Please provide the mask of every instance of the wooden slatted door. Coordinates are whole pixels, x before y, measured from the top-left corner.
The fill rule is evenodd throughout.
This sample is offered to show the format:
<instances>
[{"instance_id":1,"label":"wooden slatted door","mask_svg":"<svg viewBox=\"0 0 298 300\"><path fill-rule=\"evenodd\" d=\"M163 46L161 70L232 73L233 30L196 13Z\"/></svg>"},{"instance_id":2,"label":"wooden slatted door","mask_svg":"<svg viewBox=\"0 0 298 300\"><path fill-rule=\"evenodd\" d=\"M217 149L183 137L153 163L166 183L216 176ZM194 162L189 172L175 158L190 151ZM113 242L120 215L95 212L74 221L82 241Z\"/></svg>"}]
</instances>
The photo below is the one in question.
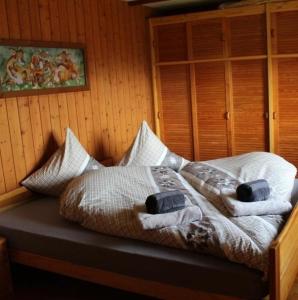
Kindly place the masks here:
<instances>
[{"instance_id":1,"label":"wooden slatted door","mask_svg":"<svg viewBox=\"0 0 298 300\"><path fill-rule=\"evenodd\" d=\"M298 167L298 107L298 21L298 10L294 11L288 11L275 13L271 15L272 23L272 38L273 68L274 92L275 110L274 114L275 120L275 152L280 155Z\"/></svg>"},{"instance_id":2,"label":"wooden slatted door","mask_svg":"<svg viewBox=\"0 0 298 300\"><path fill-rule=\"evenodd\" d=\"M268 98L267 75L267 64L266 57L267 53L266 34L266 16L263 14L245 16L228 18L228 45L227 54L231 59L231 76L229 85L231 90L230 100L232 109L232 154L236 155L253 151L269 151L269 129Z\"/></svg>"},{"instance_id":3,"label":"wooden slatted door","mask_svg":"<svg viewBox=\"0 0 298 300\"><path fill-rule=\"evenodd\" d=\"M268 151L268 107L267 84L267 65L265 61L261 60L255 60L251 61L242 61L232 62L233 94L233 123L234 141L233 154L237 155L240 154L253 151Z\"/></svg>"},{"instance_id":4,"label":"wooden slatted door","mask_svg":"<svg viewBox=\"0 0 298 300\"><path fill-rule=\"evenodd\" d=\"M193 145L192 118L191 105L190 76L189 65L175 65L173 66L163 66L159 68L160 82L160 93L161 103L160 108L162 124L161 128L162 138L165 143L170 149L172 151L188 159L193 160L194 156Z\"/></svg>"},{"instance_id":5,"label":"wooden slatted door","mask_svg":"<svg viewBox=\"0 0 298 300\"><path fill-rule=\"evenodd\" d=\"M275 145L277 153L298 167L298 94L298 58L293 59L279 59L277 62L277 81L278 87L276 90L278 94L277 100L278 112L278 127L276 131Z\"/></svg>"},{"instance_id":6,"label":"wooden slatted door","mask_svg":"<svg viewBox=\"0 0 298 300\"><path fill-rule=\"evenodd\" d=\"M197 115L199 142L199 160L208 160L228 156L228 136L226 114L226 96L225 73L225 64L222 62L215 62L213 63L204 63L196 64L195 68L196 88Z\"/></svg>"}]
</instances>

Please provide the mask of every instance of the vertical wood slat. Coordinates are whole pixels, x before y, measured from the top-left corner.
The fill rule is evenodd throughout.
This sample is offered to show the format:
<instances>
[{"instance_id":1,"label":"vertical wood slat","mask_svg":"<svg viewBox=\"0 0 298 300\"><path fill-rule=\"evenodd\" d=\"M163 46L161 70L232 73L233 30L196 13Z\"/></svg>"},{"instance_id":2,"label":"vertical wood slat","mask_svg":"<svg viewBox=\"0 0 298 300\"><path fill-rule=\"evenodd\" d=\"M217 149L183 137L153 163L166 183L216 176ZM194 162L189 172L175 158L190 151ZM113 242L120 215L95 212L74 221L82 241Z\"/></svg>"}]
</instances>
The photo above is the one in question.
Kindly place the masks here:
<instances>
[{"instance_id":1,"label":"vertical wood slat","mask_svg":"<svg viewBox=\"0 0 298 300\"><path fill-rule=\"evenodd\" d=\"M190 68L190 83L191 105L192 125L193 147L194 155L193 155L195 160L199 160L199 140L198 135L199 129L197 106L197 97L196 84L195 65L191 63ZM193 28L191 23L186 23L187 29L187 38L188 60L192 60L194 56L193 49L194 51L192 35L193 37Z\"/></svg>"},{"instance_id":2,"label":"vertical wood slat","mask_svg":"<svg viewBox=\"0 0 298 300\"><path fill-rule=\"evenodd\" d=\"M91 89L85 92L58 94L46 96L34 96L18 98L0 99L0 194L13 189L30 172L40 166L55 149L55 138L60 144L63 140L65 128L70 126L87 150L98 159L109 156L113 157L115 161L119 160L131 142L140 124L140 120L146 119L152 126L151 90L149 74L150 70L147 60L147 41L142 29L146 27L145 9L128 7L125 3L121 3L117 0L87 0L0 0L0 39L23 39L35 41L41 40L46 41L81 42L87 45L87 63L89 64ZM124 27L120 24L120 20L126 20Z\"/></svg>"},{"instance_id":3,"label":"vertical wood slat","mask_svg":"<svg viewBox=\"0 0 298 300\"><path fill-rule=\"evenodd\" d=\"M275 100L274 100L277 95L274 91L274 83L276 79L274 75L276 68L274 65L272 58L272 54L274 50L273 38L272 33L274 33L272 30L273 21L270 10L268 5L266 5L266 23L267 45L267 68L268 90L268 103L269 125L269 148L271 152L277 151L276 144L277 140L276 139L276 120L274 119L275 109Z\"/></svg>"}]
</instances>

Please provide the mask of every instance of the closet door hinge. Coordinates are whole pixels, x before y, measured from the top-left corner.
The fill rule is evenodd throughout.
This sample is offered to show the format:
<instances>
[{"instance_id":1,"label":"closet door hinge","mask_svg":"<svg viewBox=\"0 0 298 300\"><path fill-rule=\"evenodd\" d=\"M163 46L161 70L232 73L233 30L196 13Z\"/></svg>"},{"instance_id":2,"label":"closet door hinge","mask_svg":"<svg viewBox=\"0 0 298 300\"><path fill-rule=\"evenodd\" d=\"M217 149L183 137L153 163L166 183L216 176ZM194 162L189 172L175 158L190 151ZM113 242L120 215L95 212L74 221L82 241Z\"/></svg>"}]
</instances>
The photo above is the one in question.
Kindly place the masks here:
<instances>
[{"instance_id":1,"label":"closet door hinge","mask_svg":"<svg viewBox=\"0 0 298 300\"><path fill-rule=\"evenodd\" d=\"M157 118L160 119L161 115L160 111L158 111L157 114Z\"/></svg>"}]
</instances>

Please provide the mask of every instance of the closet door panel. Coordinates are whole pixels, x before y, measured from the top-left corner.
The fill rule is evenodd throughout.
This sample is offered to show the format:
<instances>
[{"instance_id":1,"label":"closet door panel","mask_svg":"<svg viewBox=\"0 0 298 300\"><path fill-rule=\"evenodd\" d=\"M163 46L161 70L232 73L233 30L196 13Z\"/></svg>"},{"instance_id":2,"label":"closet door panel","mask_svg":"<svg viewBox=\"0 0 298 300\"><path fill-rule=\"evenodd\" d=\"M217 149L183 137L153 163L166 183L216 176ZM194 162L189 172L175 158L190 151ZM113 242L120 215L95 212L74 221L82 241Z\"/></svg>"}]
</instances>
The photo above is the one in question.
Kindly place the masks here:
<instances>
[{"instance_id":1,"label":"closet door panel","mask_svg":"<svg viewBox=\"0 0 298 300\"><path fill-rule=\"evenodd\" d=\"M193 143L192 120L191 103L190 80L190 73L188 65L177 65L175 66L164 66L160 67L160 79L161 105L163 124L162 136L165 143L168 146L170 150L188 159L193 160Z\"/></svg>"},{"instance_id":2,"label":"closet door panel","mask_svg":"<svg viewBox=\"0 0 298 300\"><path fill-rule=\"evenodd\" d=\"M186 29L186 25L184 22L179 24L174 24L157 26L155 29L155 39L156 57L156 61L159 62L178 61L187 59L187 46Z\"/></svg>"},{"instance_id":3,"label":"closet door panel","mask_svg":"<svg viewBox=\"0 0 298 300\"><path fill-rule=\"evenodd\" d=\"M196 64L195 68L196 86L197 111L199 143L199 156L200 160L207 160L228 156L227 127L227 122L225 118L226 108L225 70L225 66L224 62L217 62L215 63L206 63Z\"/></svg>"},{"instance_id":4,"label":"closet door panel","mask_svg":"<svg viewBox=\"0 0 298 300\"><path fill-rule=\"evenodd\" d=\"M298 53L298 11L290 11L288 12L282 12L276 13L275 17L276 27L276 32L273 33L276 35L276 40L277 44L274 52L278 54L283 54Z\"/></svg>"},{"instance_id":5,"label":"closet door panel","mask_svg":"<svg viewBox=\"0 0 298 300\"><path fill-rule=\"evenodd\" d=\"M245 16L229 18L230 26L230 39L231 39L229 47L230 49L230 55L233 57L241 56L262 55L267 53L266 30L266 22L265 15L253 15L249 16Z\"/></svg>"},{"instance_id":6,"label":"closet door panel","mask_svg":"<svg viewBox=\"0 0 298 300\"><path fill-rule=\"evenodd\" d=\"M267 82L267 65L265 61L261 60L256 60L254 61L240 61L232 63L233 93L233 107L234 135L234 147L233 151L235 155L253 151L268 151L268 120L265 116L268 109Z\"/></svg>"},{"instance_id":7,"label":"closet door panel","mask_svg":"<svg viewBox=\"0 0 298 300\"><path fill-rule=\"evenodd\" d=\"M223 57L223 40L222 23L222 19L212 19L210 20L203 20L192 23L191 27L192 29L192 47L193 59L202 59L219 58Z\"/></svg>"},{"instance_id":8,"label":"closet door panel","mask_svg":"<svg viewBox=\"0 0 298 300\"><path fill-rule=\"evenodd\" d=\"M278 86L277 90L278 94L278 123L277 152L286 159L298 167L298 95L298 59L278 59Z\"/></svg>"}]
</instances>

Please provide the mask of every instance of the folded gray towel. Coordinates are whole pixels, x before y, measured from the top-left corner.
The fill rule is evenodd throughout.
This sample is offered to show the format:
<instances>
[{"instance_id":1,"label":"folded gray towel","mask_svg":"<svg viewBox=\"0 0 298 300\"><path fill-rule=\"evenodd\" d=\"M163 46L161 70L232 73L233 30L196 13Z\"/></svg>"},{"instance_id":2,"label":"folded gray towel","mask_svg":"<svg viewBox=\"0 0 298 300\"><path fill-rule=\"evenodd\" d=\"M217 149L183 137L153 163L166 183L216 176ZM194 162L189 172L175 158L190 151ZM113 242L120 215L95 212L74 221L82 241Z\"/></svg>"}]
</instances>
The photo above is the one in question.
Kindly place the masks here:
<instances>
[{"instance_id":1,"label":"folded gray towel","mask_svg":"<svg viewBox=\"0 0 298 300\"><path fill-rule=\"evenodd\" d=\"M268 199L270 195L270 189L269 185L267 181L263 179L253 181L245 183L244 183L238 186L236 191L237 195L237 199L240 201L246 202L250 202L263 201Z\"/></svg>"},{"instance_id":2,"label":"folded gray towel","mask_svg":"<svg viewBox=\"0 0 298 300\"><path fill-rule=\"evenodd\" d=\"M162 192L151 195L147 197L145 204L146 204L147 212L151 214L159 214L171 212L179 210L184 208L185 206L185 196L182 192L178 190L173 190L175 191L170 191Z\"/></svg>"},{"instance_id":3,"label":"folded gray towel","mask_svg":"<svg viewBox=\"0 0 298 300\"><path fill-rule=\"evenodd\" d=\"M221 191L221 197L223 202L225 206L231 215L235 217L246 216L269 215L279 215L287 213L292 210L292 206L289 201L279 200L272 197L265 201L249 202L241 202L236 199L236 194L231 192L225 192Z\"/></svg>"},{"instance_id":4,"label":"folded gray towel","mask_svg":"<svg viewBox=\"0 0 298 300\"><path fill-rule=\"evenodd\" d=\"M151 214L147 213L144 205L134 205L134 212L137 218L140 222L143 229L146 230L160 229L166 227L181 225L185 224L189 224L194 221L200 221L202 218L202 212L199 207L194 205L185 207L185 208L180 210L168 213L158 214Z\"/></svg>"}]
</instances>

